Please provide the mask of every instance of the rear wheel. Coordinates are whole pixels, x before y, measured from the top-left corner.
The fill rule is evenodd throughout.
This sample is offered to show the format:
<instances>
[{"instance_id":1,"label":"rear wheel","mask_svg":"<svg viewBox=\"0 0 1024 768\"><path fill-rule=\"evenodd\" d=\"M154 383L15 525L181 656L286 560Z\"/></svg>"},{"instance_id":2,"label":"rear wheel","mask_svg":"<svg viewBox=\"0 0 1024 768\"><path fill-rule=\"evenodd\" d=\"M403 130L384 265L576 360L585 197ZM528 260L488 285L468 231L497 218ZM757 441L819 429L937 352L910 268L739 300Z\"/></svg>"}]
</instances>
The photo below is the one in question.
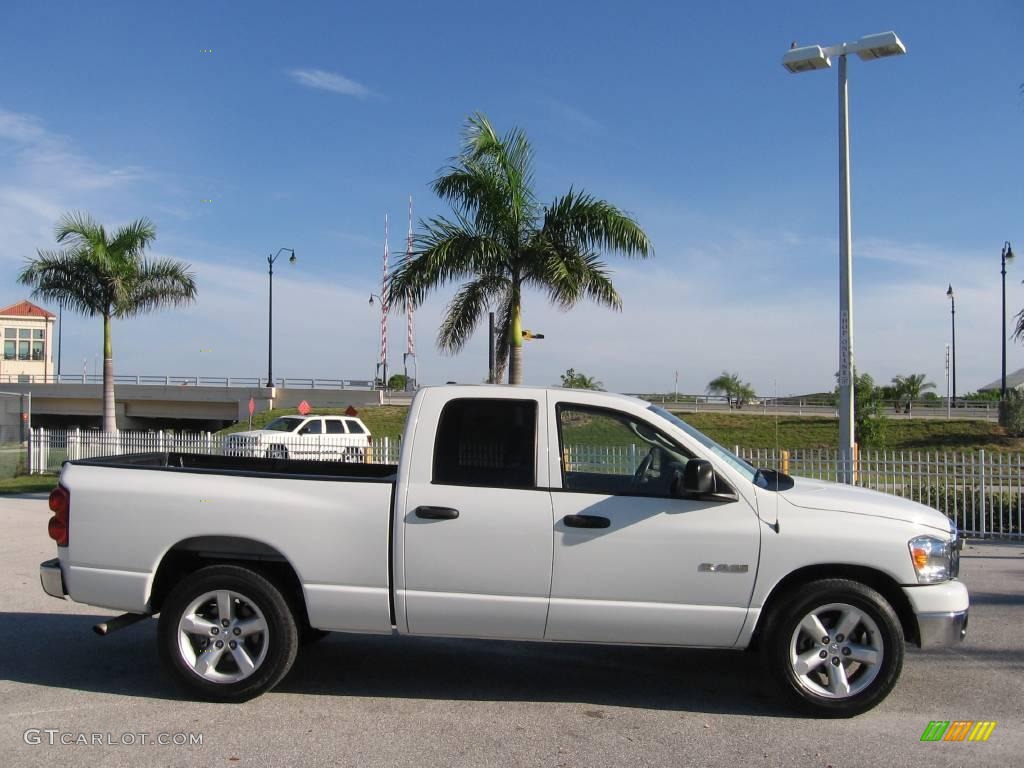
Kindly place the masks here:
<instances>
[{"instance_id":1,"label":"rear wheel","mask_svg":"<svg viewBox=\"0 0 1024 768\"><path fill-rule=\"evenodd\" d=\"M162 663L177 682L193 695L213 701L242 701L258 695L272 688L287 674L296 656L298 645L298 632L293 614L282 594L275 585L256 572L236 566L218 565L201 569L188 576L171 591L163 605L158 624L158 639Z\"/></svg>"},{"instance_id":2,"label":"rear wheel","mask_svg":"<svg viewBox=\"0 0 1024 768\"><path fill-rule=\"evenodd\" d=\"M791 701L802 709L818 715L840 717L856 715L873 708L888 695L900 675L904 653L904 638L901 625L892 607L877 591L857 582L841 579L829 579L805 585L770 617L766 640L763 651L772 672Z\"/></svg>"}]
</instances>

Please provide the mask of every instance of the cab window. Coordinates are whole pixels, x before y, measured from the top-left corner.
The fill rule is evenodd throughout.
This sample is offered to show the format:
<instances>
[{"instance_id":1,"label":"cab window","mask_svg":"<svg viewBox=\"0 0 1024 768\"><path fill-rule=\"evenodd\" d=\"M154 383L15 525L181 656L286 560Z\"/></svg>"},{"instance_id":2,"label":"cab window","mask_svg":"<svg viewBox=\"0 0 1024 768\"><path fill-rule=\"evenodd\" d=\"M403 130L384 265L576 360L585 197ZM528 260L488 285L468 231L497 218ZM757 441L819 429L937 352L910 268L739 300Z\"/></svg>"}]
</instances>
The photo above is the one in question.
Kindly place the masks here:
<instances>
[{"instance_id":1,"label":"cab window","mask_svg":"<svg viewBox=\"0 0 1024 768\"><path fill-rule=\"evenodd\" d=\"M568 490L617 495L634 495L670 497L674 481L681 479L685 464L693 456L663 433L644 421L626 413L593 407L563 404L558 407L558 420L561 457L562 487Z\"/></svg>"},{"instance_id":2,"label":"cab window","mask_svg":"<svg viewBox=\"0 0 1024 768\"><path fill-rule=\"evenodd\" d=\"M537 419L537 403L532 400L516 400L463 398L450 401L444 407L439 421L434 451L433 480L434 484L465 485L512 488L535 487L535 466Z\"/></svg>"}]
</instances>

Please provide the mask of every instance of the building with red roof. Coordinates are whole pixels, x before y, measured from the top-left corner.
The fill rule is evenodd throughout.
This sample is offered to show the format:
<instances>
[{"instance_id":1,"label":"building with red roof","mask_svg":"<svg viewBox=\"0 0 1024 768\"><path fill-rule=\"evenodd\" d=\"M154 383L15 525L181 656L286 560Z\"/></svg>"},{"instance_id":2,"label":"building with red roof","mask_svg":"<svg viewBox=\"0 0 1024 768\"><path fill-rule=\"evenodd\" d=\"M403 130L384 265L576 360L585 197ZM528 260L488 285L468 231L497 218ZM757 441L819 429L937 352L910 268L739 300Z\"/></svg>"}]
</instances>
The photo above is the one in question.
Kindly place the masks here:
<instances>
[{"instance_id":1,"label":"building with red roof","mask_svg":"<svg viewBox=\"0 0 1024 768\"><path fill-rule=\"evenodd\" d=\"M45 382L54 373L52 343L54 325L56 318L55 314L27 300L22 300L0 310L0 326L3 342L3 350L0 359L0 382Z\"/></svg>"}]
</instances>

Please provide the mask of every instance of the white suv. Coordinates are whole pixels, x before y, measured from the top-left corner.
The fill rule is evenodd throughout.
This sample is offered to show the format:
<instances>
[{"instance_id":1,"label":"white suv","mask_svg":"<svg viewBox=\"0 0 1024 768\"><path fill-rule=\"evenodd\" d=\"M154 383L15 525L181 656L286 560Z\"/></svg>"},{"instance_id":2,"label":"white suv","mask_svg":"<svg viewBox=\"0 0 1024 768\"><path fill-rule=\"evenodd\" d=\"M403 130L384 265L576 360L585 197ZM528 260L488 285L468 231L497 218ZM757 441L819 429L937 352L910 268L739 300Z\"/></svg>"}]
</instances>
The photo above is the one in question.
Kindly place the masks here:
<instances>
[{"instance_id":1,"label":"white suv","mask_svg":"<svg viewBox=\"0 0 1024 768\"><path fill-rule=\"evenodd\" d=\"M262 429L239 432L228 435L224 440L223 451L225 455L274 458L314 459L339 460L354 462L364 462L371 438L370 432L359 418L344 416L294 415L283 416L273 420Z\"/></svg>"}]
</instances>

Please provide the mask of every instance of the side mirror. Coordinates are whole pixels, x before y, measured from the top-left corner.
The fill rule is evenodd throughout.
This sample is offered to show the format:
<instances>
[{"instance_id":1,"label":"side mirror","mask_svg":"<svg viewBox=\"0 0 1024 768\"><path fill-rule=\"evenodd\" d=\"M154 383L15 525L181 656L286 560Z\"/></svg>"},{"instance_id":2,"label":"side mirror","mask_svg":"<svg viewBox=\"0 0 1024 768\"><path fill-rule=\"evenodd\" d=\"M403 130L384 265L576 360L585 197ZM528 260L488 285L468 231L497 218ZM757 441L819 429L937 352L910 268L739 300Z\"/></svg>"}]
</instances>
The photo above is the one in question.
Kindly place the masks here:
<instances>
[{"instance_id":1,"label":"side mirror","mask_svg":"<svg viewBox=\"0 0 1024 768\"><path fill-rule=\"evenodd\" d=\"M716 489L716 482L714 472L711 464L708 460L694 458L688 461L685 466L680 485L681 495L687 495L702 496L714 493Z\"/></svg>"}]
</instances>

